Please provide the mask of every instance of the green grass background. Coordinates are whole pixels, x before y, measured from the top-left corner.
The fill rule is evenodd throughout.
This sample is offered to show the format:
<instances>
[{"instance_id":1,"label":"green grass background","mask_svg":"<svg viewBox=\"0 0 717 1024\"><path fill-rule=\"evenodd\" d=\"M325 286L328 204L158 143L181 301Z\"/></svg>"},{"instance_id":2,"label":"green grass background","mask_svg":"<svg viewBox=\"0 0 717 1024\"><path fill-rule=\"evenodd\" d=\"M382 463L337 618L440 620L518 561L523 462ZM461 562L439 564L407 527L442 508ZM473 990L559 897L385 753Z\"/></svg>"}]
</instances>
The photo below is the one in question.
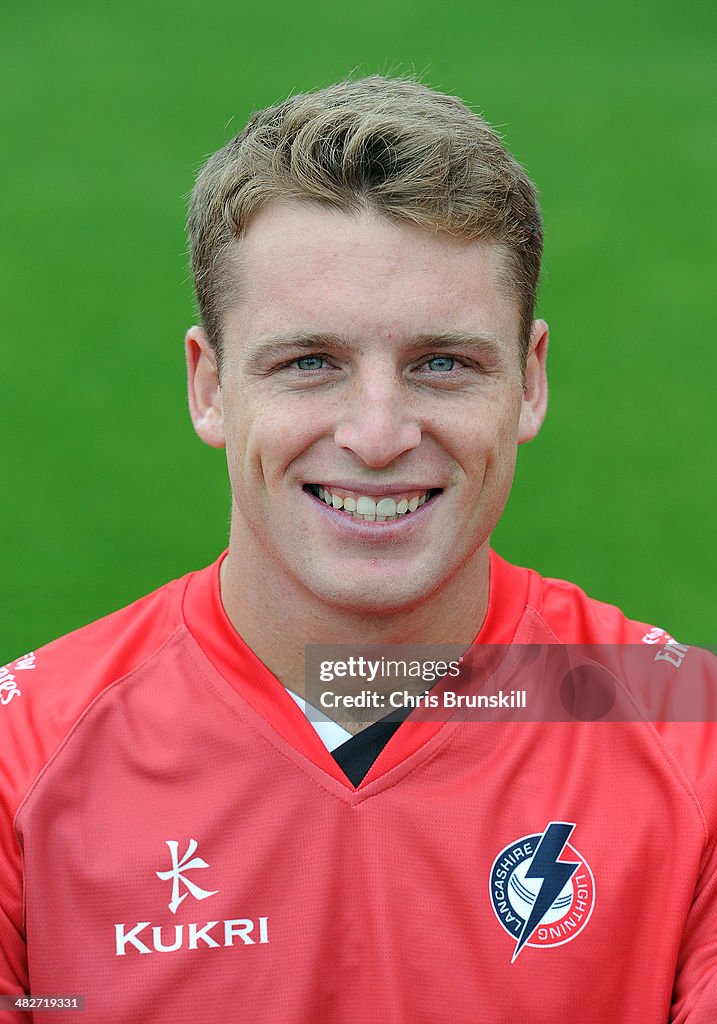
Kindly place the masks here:
<instances>
[{"instance_id":1,"label":"green grass background","mask_svg":"<svg viewBox=\"0 0 717 1024\"><path fill-rule=\"evenodd\" d=\"M174 576L212 560L227 542L228 491L222 455L195 440L185 409L181 337L195 314L185 267L184 207L195 173L204 158L241 127L252 110L297 91L329 83L351 72L417 71L429 85L461 95L498 127L541 188L547 231L546 268L539 309L552 325L551 410L540 439L523 449L513 494L495 545L507 558L580 583L589 592L694 643L714 644L715 373L714 306L715 251L714 4L617 1L586 5L510 0L503 4L366 1L362 5L131 0L112 5L78 1L5 3L0 14L0 103L2 110L2 501L0 663L122 605Z\"/></svg>"}]
</instances>

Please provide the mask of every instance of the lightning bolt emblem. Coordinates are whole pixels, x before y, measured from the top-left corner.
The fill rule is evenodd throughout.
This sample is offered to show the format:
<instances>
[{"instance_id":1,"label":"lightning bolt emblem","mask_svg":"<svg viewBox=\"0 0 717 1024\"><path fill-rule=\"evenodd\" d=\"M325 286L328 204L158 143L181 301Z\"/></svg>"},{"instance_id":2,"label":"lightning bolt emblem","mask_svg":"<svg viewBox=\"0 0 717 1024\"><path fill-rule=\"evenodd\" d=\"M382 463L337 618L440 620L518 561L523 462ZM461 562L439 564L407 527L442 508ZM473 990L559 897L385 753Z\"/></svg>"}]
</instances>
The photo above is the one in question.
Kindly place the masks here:
<instances>
[{"instance_id":1,"label":"lightning bolt emblem","mask_svg":"<svg viewBox=\"0 0 717 1024\"><path fill-rule=\"evenodd\" d=\"M511 962L514 962L522 949L537 928L557 897L579 866L579 862L569 862L558 860L576 825L564 822L551 822L545 830L539 842L531 863L525 874L525 878L542 879L542 885L537 895L530 914L521 930Z\"/></svg>"}]
</instances>

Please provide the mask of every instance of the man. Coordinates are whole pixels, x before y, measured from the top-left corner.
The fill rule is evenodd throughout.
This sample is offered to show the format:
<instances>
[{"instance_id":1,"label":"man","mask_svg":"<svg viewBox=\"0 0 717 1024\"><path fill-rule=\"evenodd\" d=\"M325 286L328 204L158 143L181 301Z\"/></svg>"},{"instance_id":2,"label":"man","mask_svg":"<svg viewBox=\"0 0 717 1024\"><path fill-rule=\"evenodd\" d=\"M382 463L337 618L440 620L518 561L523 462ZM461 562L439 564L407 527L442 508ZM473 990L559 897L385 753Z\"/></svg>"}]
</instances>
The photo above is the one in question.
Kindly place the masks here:
<instances>
[{"instance_id":1,"label":"man","mask_svg":"<svg viewBox=\"0 0 717 1024\"><path fill-rule=\"evenodd\" d=\"M509 565L489 549L490 536L508 498L518 445L536 436L546 411L547 326L533 316L543 234L534 188L491 129L461 103L410 81L371 78L297 96L260 113L202 169L190 204L190 247L202 322L186 336L190 411L199 437L226 450L233 497L229 550L216 562L6 668L17 696L3 713L0 974L3 992L84 998L88 1021L455 1022L708 1022L717 1014L714 829L717 812L717 741L711 724L648 721L653 693L679 685L690 664L698 689L713 671L699 653L564 584ZM429 642L462 652L429 694L474 699L493 683L542 680L536 700L545 701L557 677L569 722L536 715L470 722L453 713L368 724L346 700L334 723L309 720L306 703L323 705L304 658L313 645L342 645L335 695L368 644L386 651ZM560 662L552 654L576 645L608 645ZM372 691L385 709L386 682ZM499 656L481 669L481 651Z\"/></svg>"}]
</instances>

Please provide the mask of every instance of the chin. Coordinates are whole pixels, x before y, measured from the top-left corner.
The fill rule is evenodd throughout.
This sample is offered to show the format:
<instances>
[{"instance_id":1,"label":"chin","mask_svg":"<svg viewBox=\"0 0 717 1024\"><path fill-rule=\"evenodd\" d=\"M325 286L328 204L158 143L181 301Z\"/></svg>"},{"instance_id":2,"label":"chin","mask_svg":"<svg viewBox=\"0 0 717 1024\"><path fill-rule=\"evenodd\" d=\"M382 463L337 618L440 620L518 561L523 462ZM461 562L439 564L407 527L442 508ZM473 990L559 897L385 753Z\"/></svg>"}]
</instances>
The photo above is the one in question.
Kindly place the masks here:
<instances>
[{"instance_id":1,"label":"chin","mask_svg":"<svg viewBox=\"0 0 717 1024\"><path fill-rule=\"evenodd\" d=\"M441 584L429 584L424 578L420 586L408 588L400 577L389 581L382 579L367 580L362 583L354 578L350 586L327 587L324 580L310 588L323 604L328 604L334 610L369 617L376 615L397 614L409 611L430 599Z\"/></svg>"}]
</instances>

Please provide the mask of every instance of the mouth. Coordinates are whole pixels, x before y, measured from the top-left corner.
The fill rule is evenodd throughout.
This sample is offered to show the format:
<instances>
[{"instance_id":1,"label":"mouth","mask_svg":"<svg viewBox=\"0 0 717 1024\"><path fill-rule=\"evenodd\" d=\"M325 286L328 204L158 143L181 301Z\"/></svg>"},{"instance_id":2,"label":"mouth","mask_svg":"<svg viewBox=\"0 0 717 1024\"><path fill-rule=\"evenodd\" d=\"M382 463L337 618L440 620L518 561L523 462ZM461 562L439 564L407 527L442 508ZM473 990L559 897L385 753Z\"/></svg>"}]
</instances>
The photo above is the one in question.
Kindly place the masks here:
<instances>
[{"instance_id":1,"label":"mouth","mask_svg":"<svg viewBox=\"0 0 717 1024\"><path fill-rule=\"evenodd\" d=\"M408 492L398 491L394 494L376 497L338 488L331 488L318 484L306 484L304 489L328 506L350 517L369 522L390 522L399 520L409 516L441 492L439 488Z\"/></svg>"}]
</instances>

